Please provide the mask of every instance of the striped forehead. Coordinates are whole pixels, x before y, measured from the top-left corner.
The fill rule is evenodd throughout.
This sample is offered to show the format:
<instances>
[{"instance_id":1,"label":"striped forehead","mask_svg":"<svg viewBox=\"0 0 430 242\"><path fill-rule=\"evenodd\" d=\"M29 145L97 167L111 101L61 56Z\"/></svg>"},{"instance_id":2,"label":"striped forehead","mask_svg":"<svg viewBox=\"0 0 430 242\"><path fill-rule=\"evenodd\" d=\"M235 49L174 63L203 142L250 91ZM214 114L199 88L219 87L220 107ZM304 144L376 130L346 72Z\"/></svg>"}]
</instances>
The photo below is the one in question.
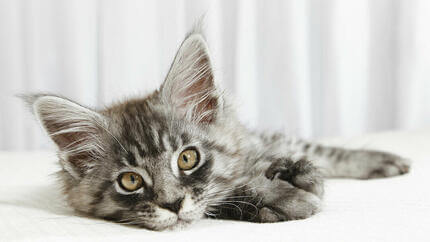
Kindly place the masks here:
<instances>
[{"instance_id":1,"label":"striped forehead","mask_svg":"<svg viewBox=\"0 0 430 242\"><path fill-rule=\"evenodd\" d=\"M165 152L171 153L175 152L179 147L186 145L190 142L190 136L186 133L182 133L178 135L174 135L160 129L152 129L152 135L145 134L139 137L139 134L135 134L132 136L127 138L126 145L127 154L121 159L122 163L132 166L142 166L147 159L161 157Z\"/></svg>"},{"instance_id":2,"label":"striped forehead","mask_svg":"<svg viewBox=\"0 0 430 242\"><path fill-rule=\"evenodd\" d=\"M138 166L143 164L145 160L162 156L165 152L175 152L178 148L191 142L190 130L184 127L180 120L174 120L164 113L158 111L152 106L146 102L141 102L137 103L130 103L123 107L117 114L117 118L120 130L120 141L125 148L127 153L123 158L124 162L131 166Z\"/></svg>"}]
</instances>

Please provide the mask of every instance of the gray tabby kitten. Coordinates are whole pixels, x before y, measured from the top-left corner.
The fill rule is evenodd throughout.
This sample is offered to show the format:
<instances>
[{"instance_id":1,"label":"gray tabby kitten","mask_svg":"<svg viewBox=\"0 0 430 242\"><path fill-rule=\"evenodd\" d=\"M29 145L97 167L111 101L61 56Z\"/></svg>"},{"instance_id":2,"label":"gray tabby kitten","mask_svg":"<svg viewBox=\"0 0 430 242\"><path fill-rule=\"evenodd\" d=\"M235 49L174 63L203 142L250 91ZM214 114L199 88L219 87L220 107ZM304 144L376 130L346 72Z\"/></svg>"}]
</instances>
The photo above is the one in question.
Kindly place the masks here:
<instances>
[{"instance_id":1,"label":"gray tabby kitten","mask_svg":"<svg viewBox=\"0 0 430 242\"><path fill-rule=\"evenodd\" d=\"M324 177L341 177L362 179L388 177L407 173L409 169L408 161L394 154L368 150L352 150L315 144L300 140L287 138L280 134L260 134L249 130L240 123L233 109L216 86L206 43L202 34L195 31L186 37L179 49L164 82L159 89L145 97L133 99L99 110L87 108L70 100L54 95L35 95L26 97L41 124L58 147L58 157L62 168L59 174L67 200L74 209L87 215L155 230L161 230L200 219L205 216L217 218L242 220L256 222L274 222L308 218L319 211L324 191L323 183Z\"/></svg>"}]
</instances>

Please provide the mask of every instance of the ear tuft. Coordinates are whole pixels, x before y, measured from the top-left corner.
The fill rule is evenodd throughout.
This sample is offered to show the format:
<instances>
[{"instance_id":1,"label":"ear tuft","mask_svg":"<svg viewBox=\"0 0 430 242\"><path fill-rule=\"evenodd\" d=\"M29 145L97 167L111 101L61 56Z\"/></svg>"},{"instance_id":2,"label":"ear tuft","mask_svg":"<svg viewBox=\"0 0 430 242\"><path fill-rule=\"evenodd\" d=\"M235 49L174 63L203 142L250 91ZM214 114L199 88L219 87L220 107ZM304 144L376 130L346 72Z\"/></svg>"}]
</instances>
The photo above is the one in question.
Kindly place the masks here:
<instances>
[{"instance_id":1,"label":"ear tuft","mask_svg":"<svg viewBox=\"0 0 430 242\"><path fill-rule=\"evenodd\" d=\"M77 173L82 174L91 167L91 161L101 156L106 152L102 140L102 135L107 126L105 118L100 114L67 99L56 96L50 95L37 94L24 96L23 98L32 108L34 113L45 130L58 147L60 152L60 157L70 163Z\"/></svg>"},{"instance_id":2,"label":"ear tuft","mask_svg":"<svg viewBox=\"0 0 430 242\"><path fill-rule=\"evenodd\" d=\"M198 33L192 33L184 40L179 49L173 62L165 81L162 86L161 93L164 101L172 105L182 115L189 120L199 123L211 123L215 120L220 103L220 99L214 81L214 76L207 45L202 34Z\"/></svg>"}]
</instances>

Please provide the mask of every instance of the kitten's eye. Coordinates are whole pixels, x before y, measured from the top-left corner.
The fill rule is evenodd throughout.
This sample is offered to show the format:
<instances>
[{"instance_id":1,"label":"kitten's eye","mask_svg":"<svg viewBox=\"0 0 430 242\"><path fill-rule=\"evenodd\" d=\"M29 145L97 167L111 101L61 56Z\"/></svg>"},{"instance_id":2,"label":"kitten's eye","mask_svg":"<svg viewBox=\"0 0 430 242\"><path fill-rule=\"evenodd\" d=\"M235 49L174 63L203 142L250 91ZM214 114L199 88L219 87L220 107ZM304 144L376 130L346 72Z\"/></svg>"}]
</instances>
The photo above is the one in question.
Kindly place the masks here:
<instances>
[{"instance_id":1,"label":"kitten's eye","mask_svg":"<svg viewBox=\"0 0 430 242\"><path fill-rule=\"evenodd\" d=\"M120 175L118 181L121 187L127 191L134 191L142 187L143 183L143 181L142 177L138 174L133 172L125 172Z\"/></svg>"},{"instance_id":2,"label":"kitten's eye","mask_svg":"<svg viewBox=\"0 0 430 242\"><path fill-rule=\"evenodd\" d=\"M196 167L199 162L200 158L199 153L194 148L190 148L181 152L181 153L178 158L178 167L182 170L189 170L195 167Z\"/></svg>"}]
</instances>

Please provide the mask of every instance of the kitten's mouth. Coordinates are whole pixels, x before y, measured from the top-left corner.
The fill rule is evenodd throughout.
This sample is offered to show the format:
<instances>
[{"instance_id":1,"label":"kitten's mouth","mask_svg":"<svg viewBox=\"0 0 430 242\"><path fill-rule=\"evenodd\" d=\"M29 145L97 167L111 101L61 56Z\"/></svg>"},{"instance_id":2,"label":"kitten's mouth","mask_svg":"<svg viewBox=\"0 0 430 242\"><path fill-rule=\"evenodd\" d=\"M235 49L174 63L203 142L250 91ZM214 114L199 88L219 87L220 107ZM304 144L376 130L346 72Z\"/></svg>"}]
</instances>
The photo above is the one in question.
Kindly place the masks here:
<instances>
[{"instance_id":1,"label":"kitten's mouth","mask_svg":"<svg viewBox=\"0 0 430 242\"><path fill-rule=\"evenodd\" d=\"M190 224L192 220L188 220L179 218L179 216L178 215L176 222L175 222L172 224L166 227L165 229L170 230L174 230L181 229Z\"/></svg>"},{"instance_id":2,"label":"kitten's mouth","mask_svg":"<svg viewBox=\"0 0 430 242\"><path fill-rule=\"evenodd\" d=\"M163 230L167 229L170 230L174 230L180 228L182 228L190 223L196 219L194 219L192 218L187 216L187 214L183 214L170 213L170 217L171 216L164 224L165 225L158 228L159 230Z\"/></svg>"},{"instance_id":3,"label":"kitten's mouth","mask_svg":"<svg viewBox=\"0 0 430 242\"><path fill-rule=\"evenodd\" d=\"M172 230L185 228L183 227L187 226L192 223L192 222L198 220L194 217L190 217L189 215L191 214L187 213L183 214L179 213L181 214L176 214L176 221L174 222L170 225L166 227L166 229L170 229Z\"/></svg>"}]
</instances>

